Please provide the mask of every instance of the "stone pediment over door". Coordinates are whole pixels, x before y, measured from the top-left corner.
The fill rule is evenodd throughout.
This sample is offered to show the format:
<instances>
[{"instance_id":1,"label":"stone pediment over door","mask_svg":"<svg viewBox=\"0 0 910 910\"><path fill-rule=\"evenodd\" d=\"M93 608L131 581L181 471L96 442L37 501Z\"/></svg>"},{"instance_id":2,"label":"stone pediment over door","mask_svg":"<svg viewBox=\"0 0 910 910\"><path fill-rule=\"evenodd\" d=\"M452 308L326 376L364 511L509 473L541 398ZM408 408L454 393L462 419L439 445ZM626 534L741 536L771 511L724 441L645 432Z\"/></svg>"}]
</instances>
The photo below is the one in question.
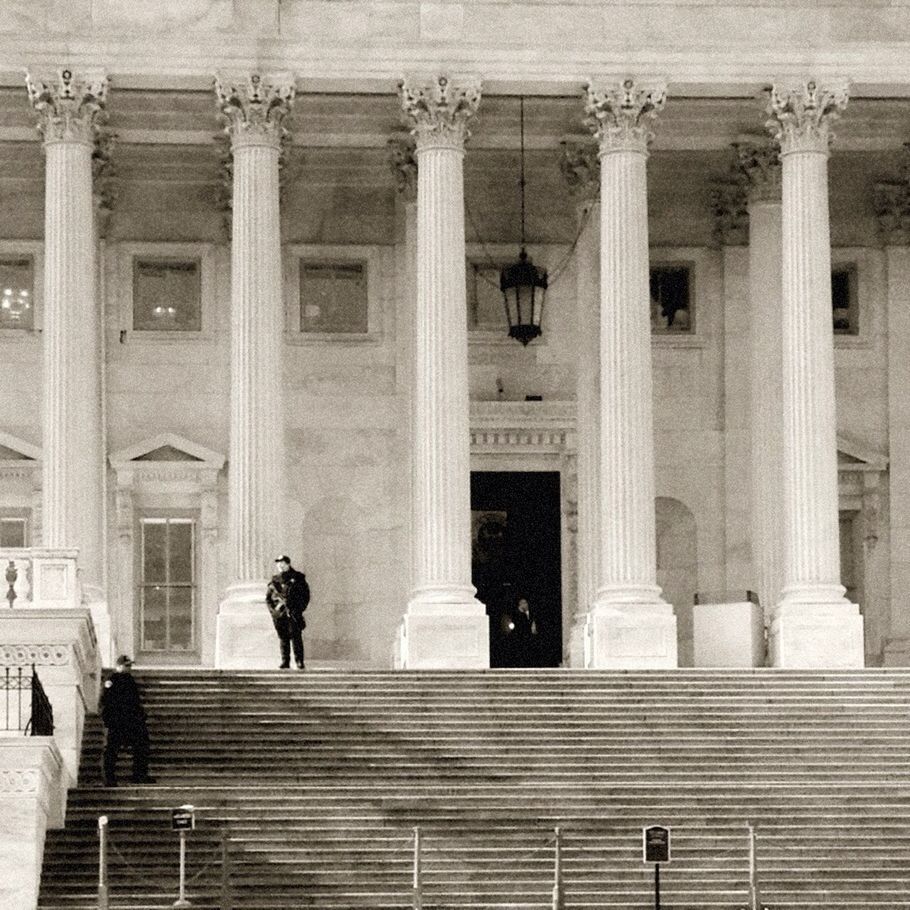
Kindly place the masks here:
<instances>
[{"instance_id":1,"label":"stone pediment over door","mask_svg":"<svg viewBox=\"0 0 910 910\"><path fill-rule=\"evenodd\" d=\"M865 444L838 433L837 443L839 506L841 510L860 512L863 525L863 539L867 548L873 547L879 536L882 492L885 488L884 477L888 469L889 460L887 455Z\"/></svg>"},{"instance_id":2,"label":"stone pediment over door","mask_svg":"<svg viewBox=\"0 0 910 910\"><path fill-rule=\"evenodd\" d=\"M166 464L174 464L176 471L191 469L220 471L226 462L224 456L184 437L171 433L162 433L110 454L110 463L117 471L129 467L141 470L144 466L152 464L159 466Z\"/></svg>"},{"instance_id":3,"label":"stone pediment over door","mask_svg":"<svg viewBox=\"0 0 910 910\"><path fill-rule=\"evenodd\" d=\"M30 478L39 472L41 460L41 449L34 445L11 434L0 430L0 478Z\"/></svg>"}]
</instances>

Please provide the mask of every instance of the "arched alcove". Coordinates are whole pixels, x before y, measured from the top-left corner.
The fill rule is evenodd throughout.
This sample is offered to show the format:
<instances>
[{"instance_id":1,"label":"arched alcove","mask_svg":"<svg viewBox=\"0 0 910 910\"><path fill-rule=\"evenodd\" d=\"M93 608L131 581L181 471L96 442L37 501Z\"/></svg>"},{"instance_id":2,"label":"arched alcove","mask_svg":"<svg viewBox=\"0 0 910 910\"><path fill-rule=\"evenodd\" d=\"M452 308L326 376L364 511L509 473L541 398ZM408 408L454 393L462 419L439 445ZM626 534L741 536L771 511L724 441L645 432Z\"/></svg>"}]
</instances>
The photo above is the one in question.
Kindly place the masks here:
<instances>
[{"instance_id":1,"label":"arched alcove","mask_svg":"<svg viewBox=\"0 0 910 910\"><path fill-rule=\"evenodd\" d=\"M677 614L678 657L680 666L691 666L693 662L692 609L694 595L698 588L697 530L694 515L688 507L677 499L659 496L655 501L656 518L657 568L657 583L661 586L665 600L673 605Z\"/></svg>"}]
</instances>

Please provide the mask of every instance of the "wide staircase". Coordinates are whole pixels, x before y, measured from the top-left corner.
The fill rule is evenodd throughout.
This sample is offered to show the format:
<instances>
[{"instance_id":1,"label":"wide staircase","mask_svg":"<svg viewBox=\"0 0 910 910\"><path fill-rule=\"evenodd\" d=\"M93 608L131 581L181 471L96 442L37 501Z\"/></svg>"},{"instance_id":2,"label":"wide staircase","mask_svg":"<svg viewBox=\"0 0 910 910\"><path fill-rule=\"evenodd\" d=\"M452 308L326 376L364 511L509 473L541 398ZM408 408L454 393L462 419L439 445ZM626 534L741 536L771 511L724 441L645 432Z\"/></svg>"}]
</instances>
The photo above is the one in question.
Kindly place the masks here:
<instances>
[{"instance_id":1,"label":"wide staircase","mask_svg":"<svg viewBox=\"0 0 910 910\"><path fill-rule=\"evenodd\" d=\"M869 670L852 672L728 671L606 672L555 670L463 672L240 672L162 671L136 673L145 689L157 785L100 787L101 728L94 717L86 735L80 784L70 797L65 830L48 833L42 881L40 910L88 910L97 906L98 816L109 816L110 907L148 910L173 906L177 891L178 837L170 828L170 810L187 802L196 806L197 826L188 838L187 895L194 908L247 910L398 908L494 908L654 908L653 869L642 863L642 826L658 823L672 827L671 862L660 868L663 910L747 907L749 900L749 822L755 826L757 870L763 905L773 909L910 908L910 672ZM554 895L554 828L560 828L561 891ZM414 827L421 829L419 895L414 892Z\"/></svg>"}]
</instances>

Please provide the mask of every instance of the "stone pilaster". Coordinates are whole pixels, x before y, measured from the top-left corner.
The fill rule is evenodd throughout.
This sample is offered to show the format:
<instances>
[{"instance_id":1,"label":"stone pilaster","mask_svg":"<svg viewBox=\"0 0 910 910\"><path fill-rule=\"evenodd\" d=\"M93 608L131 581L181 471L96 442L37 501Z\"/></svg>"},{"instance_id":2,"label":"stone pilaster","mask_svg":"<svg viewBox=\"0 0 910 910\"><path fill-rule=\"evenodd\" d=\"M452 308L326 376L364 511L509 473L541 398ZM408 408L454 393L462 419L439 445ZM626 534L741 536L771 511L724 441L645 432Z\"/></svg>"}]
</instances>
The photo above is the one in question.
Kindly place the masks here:
<instances>
[{"instance_id":1,"label":"stone pilaster","mask_svg":"<svg viewBox=\"0 0 910 910\"><path fill-rule=\"evenodd\" d=\"M655 490L654 471L646 164L652 123L666 100L663 86L641 86L629 78L618 85L588 86L586 100L587 121L599 143L600 171L600 485L599 494L601 547L599 573L588 620L589 666L643 668L677 666L676 624L672 607L663 601L656 579Z\"/></svg>"},{"instance_id":2,"label":"stone pilaster","mask_svg":"<svg viewBox=\"0 0 910 910\"><path fill-rule=\"evenodd\" d=\"M579 234L575 248L576 290L580 362L576 378L578 445L577 468L577 599L569 641L569 664L574 667L587 666L585 633L589 606L593 601L599 578L600 542L599 526L600 374L600 167L598 144L592 138L564 142L561 169L565 180L576 202Z\"/></svg>"},{"instance_id":3,"label":"stone pilaster","mask_svg":"<svg viewBox=\"0 0 910 910\"><path fill-rule=\"evenodd\" d=\"M404 80L398 89L402 108L413 123L418 166L417 189L417 254L415 344L413 528L414 546L414 575L411 595L400 631L399 665L410 668L472 668L489 666L488 619L471 583L470 514L470 453L463 180L464 143L468 135L467 123L478 107L481 87L476 80L452 81L443 75L426 81Z\"/></svg>"},{"instance_id":4,"label":"stone pilaster","mask_svg":"<svg viewBox=\"0 0 910 910\"><path fill-rule=\"evenodd\" d=\"M106 118L108 82L103 73L78 74L66 68L44 81L29 74L25 82L45 149L45 253L43 326L42 435L42 546L52 548L78 548L83 595L95 616L103 651L109 650L110 624L104 588L104 516L103 475L105 467L102 439L100 315L96 284L97 264L96 226L93 193L93 156L107 148L100 130Z\"/></svg>"},{"instance_id":5,"label":"stone pilaster","mask_svg":"<svg viewBox=\"0 0 910 910\"><path fill-rule=\"evenodd\" d=\"M783 416L781 404L782 337L782 263L781 166L778 146L769 142L737 143L736 150L739 169L747 196L749 231L750 371L752 478L752 559L756 589L768 619L782 587L782 432Z\"/></svg>"},{"instance_id":6,"label":"stone pilaster","mask_svg":"<svg viewBox=\"0 0 910 910\"><path fill-rule=\"evenodd\" d=\"M285 548L282 494L284 461L282 394L282 347L283 319L279 190L279 163L282 141L287 134L285 120L296 94L292 77L269 78L256 73L235 82L217 77L215 87L220 115L232 149L231 385L229 471L229 585L219 611L216 635L216 665L224 667L269 667L278 659L273 630L263 601L274 557Z\"/></svg>"},{"instance_id":7,"label":"stone pilaster","mask_svg":"<svg viewBox=\"0 0 910 910\"><path fill-rule=\"evenodd\" d=\"M846 85L820 86L812 81L793 85L774 85L768 98L769 128L779 144L782 164L782 263L783 343L782 347L783 471L783 586L772 620L770 644L774 665L793 667L851 667L863 665L863 629L858 607L846 601L840 579L834 363L830 273L831 268L827 173L831 124L847 104Z\"/></svg>"}]
</instances>

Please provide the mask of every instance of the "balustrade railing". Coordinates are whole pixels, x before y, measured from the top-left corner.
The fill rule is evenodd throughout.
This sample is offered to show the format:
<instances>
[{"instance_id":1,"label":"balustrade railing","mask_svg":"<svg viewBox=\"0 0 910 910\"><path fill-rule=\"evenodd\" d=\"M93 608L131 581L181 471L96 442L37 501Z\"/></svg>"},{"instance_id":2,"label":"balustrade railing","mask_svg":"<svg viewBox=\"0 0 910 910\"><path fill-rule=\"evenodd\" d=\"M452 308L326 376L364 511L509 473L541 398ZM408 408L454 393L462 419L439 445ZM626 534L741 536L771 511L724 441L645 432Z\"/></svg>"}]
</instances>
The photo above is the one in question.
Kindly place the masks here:
<instances>
[{"instance_id":1,"label":"balustrade railing","mask_svg":"<svg viewBox=\"0 0 910 910\"><path fill-rule=\"evenodd\" d=\"M78 577L77 560L78 551L41 548L0 548L0 570L3 574L3 589L0 608L47 607L55 608L80 606L82 600L82 592Z\"/></svg>"},{"instance_id":2,"label":"balustrade railing","mask_svg":"<svg viewBox=\"0 0 910 910\"><path fill-rule=\"evenodd\" d=\"M0 706L3 710L0 714L0 735L52 736L54 730L53 709L40 681L34 665L29 669L21 667L5 667L0 678Z\"/></svg>"}]
</instances>

